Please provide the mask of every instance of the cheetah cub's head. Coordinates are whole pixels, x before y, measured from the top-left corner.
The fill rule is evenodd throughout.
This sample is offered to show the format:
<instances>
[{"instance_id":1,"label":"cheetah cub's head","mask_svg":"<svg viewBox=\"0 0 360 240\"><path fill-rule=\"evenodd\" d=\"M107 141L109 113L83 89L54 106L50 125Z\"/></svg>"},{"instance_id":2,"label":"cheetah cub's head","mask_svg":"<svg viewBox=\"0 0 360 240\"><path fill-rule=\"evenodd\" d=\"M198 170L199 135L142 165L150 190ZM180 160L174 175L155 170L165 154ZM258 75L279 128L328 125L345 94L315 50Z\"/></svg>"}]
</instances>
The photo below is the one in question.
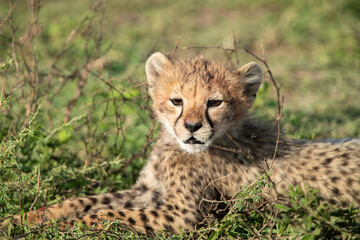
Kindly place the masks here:
<instances>
[{"instance_id":1,"label":"cheetah cub's head","mask_svg":"<svg viewBox=\"0 0 360 240\"><path fill-rule=\"evenodd\" d=\"M263 77L263 73L259 65L255 62L251 62L236 70L231 71L222 65L207 61L203 58L199 58L188 60L171 61L161 53L155 53L146 61L146 73L150 88L150 93L153 100L153 109L159 121L178 143L180 147L190 153L196 153L207 150L215 141L223 136L228 129L233 128L241 124L253 102Z\"/></svg>"}]
</instances>

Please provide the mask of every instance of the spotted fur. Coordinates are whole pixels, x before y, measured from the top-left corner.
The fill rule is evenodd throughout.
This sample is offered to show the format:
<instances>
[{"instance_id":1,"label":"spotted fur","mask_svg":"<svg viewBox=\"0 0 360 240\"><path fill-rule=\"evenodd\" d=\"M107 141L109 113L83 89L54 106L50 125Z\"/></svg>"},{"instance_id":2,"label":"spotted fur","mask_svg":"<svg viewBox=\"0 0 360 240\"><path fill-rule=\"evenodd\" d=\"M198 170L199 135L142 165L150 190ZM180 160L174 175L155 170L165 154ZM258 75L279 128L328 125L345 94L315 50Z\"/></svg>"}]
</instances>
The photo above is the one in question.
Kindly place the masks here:
<instances>
[{"instance_id":1,"label":"spotted fur","mask_svg":"<svg viewBox=\"0 0 360 240\"><path fill-rule=\"evenodd\" d=\"M319 189L325 200L344 207L352 203L360 205L360 139L312 141L298 141L281 137L273 160L277 139L277 131L270 125L263 124L249 117L247 113L253 102L263 77L262 69L255 63L249 63L237 70L230 70L219 64L200 58L185 60L171 61L160 53L155 53L146 62L146 71L155 114L162 127L160 134L147 163L141 172L137 182L131 189L97 196L71 199L27 214L27 221L32 224L44 222L54 219L61 219L61 226L71 226L76 222L81 222L86 225L102 228L102 220L118 221L126 227L148 234L163 230L176 234L182 230L191 230L207 216L212 214L212 206L202 199L215 200L230 198L244 186L254 183L258 177L270 167L277 192L285 191L289 185L308 185ZM272 189L264 189L263 194L270 199L274 196ZM20 222L20 216L14 216L14 222ZM7 225L7 219L0 224Z\"/></svg>"}]
</instances>

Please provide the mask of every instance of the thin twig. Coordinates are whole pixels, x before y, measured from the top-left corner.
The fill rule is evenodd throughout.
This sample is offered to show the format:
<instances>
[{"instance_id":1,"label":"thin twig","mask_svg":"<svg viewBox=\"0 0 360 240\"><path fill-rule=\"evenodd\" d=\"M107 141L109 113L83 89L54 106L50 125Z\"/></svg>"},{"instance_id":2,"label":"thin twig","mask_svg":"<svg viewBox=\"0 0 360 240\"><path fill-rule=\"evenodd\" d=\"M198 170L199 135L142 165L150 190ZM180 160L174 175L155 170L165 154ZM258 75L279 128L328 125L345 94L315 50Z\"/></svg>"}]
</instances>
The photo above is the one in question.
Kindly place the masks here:
<instances>
[{"instance_id":1,"label":"thin twig","mask_svg":"<svg viewBox=\"0 0 360 240\"><path fill-rule=\"evenodd\" d=\"M10 4L10 8L8 13L0 24L0 29L1 29L3 25L7 20L8 22L8 18L12 15L13 11L16 6L18 2L17 1L13 4L14 5ZM10 0L9 1L9 3L11 3Z\"/></svg>"},{"instance_id":2,"label":"thin twig","mask_svg":"<svg viewBox=\"0 0 360 240\"><path fill-rule=\"evenodd\" d=\"M169 56L170 59L174 56L179 47L180 44L181 36L178 36L178 37L177 41L173 50Z\"/></svg>"},{"instance_id":3,"label":"thin twig","mask_svg":"<svg viewBox=\"0 0 360 240\"><path fill-rule=\"evenodd\" d=\"M236 36L234 31L232 31L233 41L233 48L236 49L237 49L237 43ZM240 62L239 59L238 52L236 51L234 51L236 59L236 63L238 66Z\"/></svg>"},{"instance_id":4,"label":"thin twig","mask_svg":"<svg viewBox=\"0 0 360 240\"><path fill-rule=\"evenodd\" d=\"M2 80L2 84L0 98L0 109L1 111L2 104L3 96L5 85L5 80L2 76L1 74L0 77Z\"/></svg>"},{"instance_id":5,"label":"thin twig","mask_svg":"<svg viewBox=\"0 0 360 240\"><path fill-rule=\"evenodd\" d=\"M29 209L29 211L32 211L33 207L37 201L39 192L40 184L40 178L41 170L39 166L38 168L38 178L36 190L36 195L34 200L32 204Z\"/></svg>"}]
</instances>

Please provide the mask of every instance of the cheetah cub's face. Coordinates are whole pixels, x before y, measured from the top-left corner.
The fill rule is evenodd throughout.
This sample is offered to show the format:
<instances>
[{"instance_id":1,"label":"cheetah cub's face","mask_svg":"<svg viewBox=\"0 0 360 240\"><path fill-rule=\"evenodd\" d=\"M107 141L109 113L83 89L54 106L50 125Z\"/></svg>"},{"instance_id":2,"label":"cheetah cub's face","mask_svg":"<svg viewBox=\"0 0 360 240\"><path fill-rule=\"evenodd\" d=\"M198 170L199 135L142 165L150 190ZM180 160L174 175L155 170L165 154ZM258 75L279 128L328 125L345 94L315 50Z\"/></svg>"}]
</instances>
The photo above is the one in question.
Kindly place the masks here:
<instances>
[{"instance_id":1,"label":"cheetah cub's face","mask_svg":"<svg viewBox=\"0 0 360 240\"><path fill-rule=\"evenodd\" d=\"M208 61L203 58L199 58L188 60L181 60L173 62L169 60L161 53L155 53L147 60L146 67L146 73L150 88L150 93L153 100L153 109L159 121L165 129L177 141L181 148L192 154L207 150L212 144L216 144L216 140L222 137L228 129L239 125L246 116L247 111L255 99L257 91L261 83L263 76L262 70L258 64L254 62L250 62L239 69L232 71L219 64L213 63Z\"/></svg>"}]
</instances>

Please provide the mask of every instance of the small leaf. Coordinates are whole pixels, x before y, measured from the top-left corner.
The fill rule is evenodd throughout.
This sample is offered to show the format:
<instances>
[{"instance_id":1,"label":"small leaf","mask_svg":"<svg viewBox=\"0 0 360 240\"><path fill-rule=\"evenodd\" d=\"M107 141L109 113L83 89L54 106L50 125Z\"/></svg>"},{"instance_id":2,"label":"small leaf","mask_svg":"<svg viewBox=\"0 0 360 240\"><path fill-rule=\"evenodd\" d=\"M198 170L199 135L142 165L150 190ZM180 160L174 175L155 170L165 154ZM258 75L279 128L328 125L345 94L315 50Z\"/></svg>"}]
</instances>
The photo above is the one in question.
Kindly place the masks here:
<instances>
[{"instance_id":1,"label":"small leaf","mask_svg":"<svg viewBox=\"0 0 360 240\"><path fill-rule=\"evenodd\" d=\"M290 210L292 208L287 207L287 206L280 204L275 204L275 207L278 209L286 212Z\"/></svg>"},{"instance_id":2,"label":"small leaf","mask_svg":"<svg viewBox=\"0 0 360 240\"><path fill-rule=\"evenodd\" d=\"M312 226L312 217L310 216L309 215L306 219L306 228L309 232L311 230Z\"/></svg>"},{"instance_id":3,"label":"small leaf","mask_svg":"<svg viewBox=\"0 0 360 240\"><path fill-rule=\"evenodd\" d=\"M317 227L312 233L312 234L314 237L319 235L321 232L321 228Z\"/></svg>"},{"instance_id":4,"label":"small leaf","mask_svg":"<svg viewBox=\"0 0 360 240\"><path fill-rule=\"evenodd\" d=\"M284 223L283 222L278 230L278 235L282 235L280 234L284 233L288 226L288 224Z\"/></svg>"},{"instance_id":5,"label":"small leaf","mask_svg":"<svg viewBox=\"0 0 360 240\"><path fill-rule=\"evenodd\" d=\"M293 199L291 199L292 205L296 211L300 209L299 204Z\"/></svg>"},{"instance_id":6,"label":"small leaf","mask_svg":"<svg viewBox=\"0 0 360 240\"><path fill-rule=\"evenodd\" d=\"M312 240L316 238L312 235L308 234L304 236L303 235L302 240Z\"/></svg>"},{"instance_id":7,"label":"small leaf","mask_svg":"<svg viewBox=\"0 0 360 240\"><path fill-rule=\"evenodd\" d=\"M64 128L60 130L57 134L57 140L60 142L58 143L63 143L70 139L72 135L70 131L68 129Z\"/></svg>"}]
</instances>

